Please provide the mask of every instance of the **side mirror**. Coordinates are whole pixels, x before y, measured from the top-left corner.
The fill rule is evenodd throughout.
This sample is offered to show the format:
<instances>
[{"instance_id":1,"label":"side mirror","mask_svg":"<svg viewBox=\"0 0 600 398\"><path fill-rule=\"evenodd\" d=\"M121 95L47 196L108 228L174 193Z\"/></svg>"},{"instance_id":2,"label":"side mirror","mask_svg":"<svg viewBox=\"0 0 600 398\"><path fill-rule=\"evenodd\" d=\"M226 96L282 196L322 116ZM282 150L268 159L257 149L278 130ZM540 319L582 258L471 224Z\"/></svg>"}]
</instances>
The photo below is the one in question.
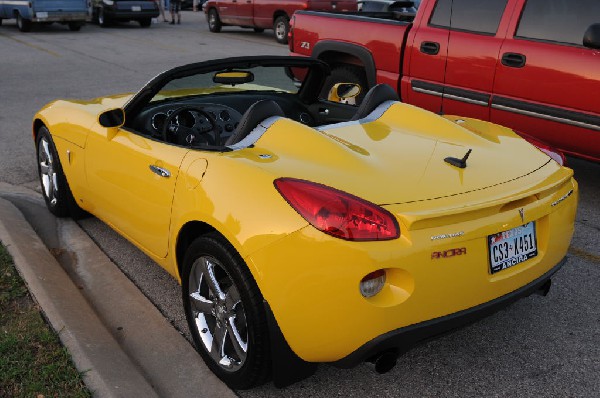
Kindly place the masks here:
<instances>
[{"instance_id":1,"label":"side mirror","mask_svg":"<svg viewBox=\"0 0 600 398\"><path fill-rule=\"evenodd\" d=\"M99 124L104 127L109 128L120 127L124 125L125 119L125 115L124 110L120 108L115 108L117 109L112 109L104 112L99 115L98 120Z\"/></svg>"},{"instance_id":2,"label":"side mirror","mask_svg":"<svg viewBox=\"0 0 600 398\"><path fill-rule=\"evenodd\" d=\"M596 49L600 49L600 23L596 23L589 26L584 35L583 41L583 45L586 47Z\"/></svg>"},{"instance_id":3,"label":"side mirror","mask_svg":"<svg viewBox=\"0 0 600 398\"><path fill-rule=\"evenodd\" d=\"M338 102L346 102L350 99L357 97L361 92L361 86L357 84L353 83L335 83L329 92L328 99L329 101Z\"/></svg>"}]
</instances>

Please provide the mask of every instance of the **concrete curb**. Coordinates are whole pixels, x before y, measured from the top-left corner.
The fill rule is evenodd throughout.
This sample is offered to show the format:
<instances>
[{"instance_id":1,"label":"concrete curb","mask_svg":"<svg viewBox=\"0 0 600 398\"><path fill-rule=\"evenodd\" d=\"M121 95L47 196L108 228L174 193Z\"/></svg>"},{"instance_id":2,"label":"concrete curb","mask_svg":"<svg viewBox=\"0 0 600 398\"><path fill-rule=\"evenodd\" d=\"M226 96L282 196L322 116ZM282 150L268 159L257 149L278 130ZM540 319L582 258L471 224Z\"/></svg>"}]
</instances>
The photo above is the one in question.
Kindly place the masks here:
<instances>
[{"instance_id":1,"label":"concrete curb","mask_svg":"<svg viewBox=\"0 0 600 398\"><path fill-rule=\"evenodd\" d=\"M95 396L104 397L158 396L138 369L122 350L117 342L104 326L85 299L66 273L47 249L16 207L6 200L0 199L0 238L12 256L16 267L28 286L30 292L43 311L50 324L57 332L62 342L68 349L78 370L83 373L85 383Z\"/></svg>"},{"instance_id":2,"label":"concrete curb","mask_svg":"<svg viewBox=\"0 0 600 398\"><path fill-rule=\"evenodd\" d=\"M107 397L135 396L196 397L236 397L234 393L211 372L184 337L180 335L146 297L138 289L72 220L49 218L57 223L55 228L48 228L48 213L39 195L33 197L22 193L4 193L0 191L1 196L7 197L27 214L34 227L45 228L46 240L56 240L49 245L60 260L61 264L54 258L16 207L5 200L0 199L0 239L6 245L31 292L72 356L78 369L85 372L85 381L96 396ZM47 218L41 227L36 221Z\"/></svg>"}]
</instances>

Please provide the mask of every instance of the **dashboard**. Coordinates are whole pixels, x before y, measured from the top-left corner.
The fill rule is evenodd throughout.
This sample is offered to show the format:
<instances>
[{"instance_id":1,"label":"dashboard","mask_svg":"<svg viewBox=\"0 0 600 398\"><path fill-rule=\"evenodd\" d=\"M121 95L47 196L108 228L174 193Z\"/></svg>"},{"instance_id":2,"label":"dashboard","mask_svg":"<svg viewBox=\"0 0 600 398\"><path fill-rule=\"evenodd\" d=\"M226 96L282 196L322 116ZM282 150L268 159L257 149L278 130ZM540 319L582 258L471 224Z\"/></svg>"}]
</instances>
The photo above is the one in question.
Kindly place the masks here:
<instances>
[{"instance_id":1,"label":"dashboard","mask_svg":"<svg viewBox=\"0 0 600 398\"><path fill-rule=\"evenodd\" d=\"M310 126L315 126L316 119L311 110L296 97L283 93L255 93L251 95L238 95L233 96L225 94L209 95L202 98L198 97L174 99L149 104L135 119L131 125L134 129L161 140L183 146L223 146L228 137L232 135L239 123L244 112L254 103L262 99L271 99L278 103L288 118Z\"/></svg>"}]
</instances>

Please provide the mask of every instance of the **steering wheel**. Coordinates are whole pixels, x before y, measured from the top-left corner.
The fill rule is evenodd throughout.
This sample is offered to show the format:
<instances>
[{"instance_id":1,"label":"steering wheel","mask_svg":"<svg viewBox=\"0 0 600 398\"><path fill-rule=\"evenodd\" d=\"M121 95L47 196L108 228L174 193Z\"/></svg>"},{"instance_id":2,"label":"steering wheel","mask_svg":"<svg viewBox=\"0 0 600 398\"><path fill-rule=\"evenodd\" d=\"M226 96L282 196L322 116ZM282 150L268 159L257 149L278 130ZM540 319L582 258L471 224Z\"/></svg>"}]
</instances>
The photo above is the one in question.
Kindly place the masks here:
<instances>
[{"instance_id":1,"label":"steering wheel","mask_svg":"<svg viewBox=\"0 0 600 398\"><path fill-rule=\"evenodd\" d=\"M169 115L165 121L161 131L162 137L165 142L170 142L185 146L189 146L201 144L210 145L220 145L221 136L221 129L212 115L199 106L187 105L176 109ZM195 117L194 113L198 114Z\"/></svg>"}]
</instances>

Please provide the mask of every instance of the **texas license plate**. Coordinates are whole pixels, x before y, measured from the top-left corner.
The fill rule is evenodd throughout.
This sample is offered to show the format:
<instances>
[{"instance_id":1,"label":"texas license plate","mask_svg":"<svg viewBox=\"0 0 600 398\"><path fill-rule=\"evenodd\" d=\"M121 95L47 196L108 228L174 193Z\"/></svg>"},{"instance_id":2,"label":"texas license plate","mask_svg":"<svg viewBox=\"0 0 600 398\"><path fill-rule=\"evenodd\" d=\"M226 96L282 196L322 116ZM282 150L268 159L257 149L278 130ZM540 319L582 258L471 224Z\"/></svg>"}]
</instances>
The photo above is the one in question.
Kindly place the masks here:
<instances>
[{"instance_id":1,"label":"texas license plate","mask_svg":"<svg viewBox=\"0 0 600 398\"><path fill-rule=\"evenodd\" d=\"M48 12L36 12L36 17L39 19L44 19L48 18Z\"/></svg>"},{"instance_id":2,"label":"texas license plate","mask_svg":"<svg viewBox=\"0 0 600 398\"><path fill-rule=\"evenodd\" d=\"M141 11L141 6L132 6L131 8L133 12L137 12Z\"/></svg>"},{"instance_id":3,"label":"texas license plate","mask_svg":"<svg viewBox=\"0 0 600 398\"><path fill-rule=\"evenodd\" d=\"M488 242L490 261L490 269L492 274L511 267L537 256L537 242L536 237L535 222L530 222L526 224L512 229L488 236Z\"/></svg>"}]
</instances>

